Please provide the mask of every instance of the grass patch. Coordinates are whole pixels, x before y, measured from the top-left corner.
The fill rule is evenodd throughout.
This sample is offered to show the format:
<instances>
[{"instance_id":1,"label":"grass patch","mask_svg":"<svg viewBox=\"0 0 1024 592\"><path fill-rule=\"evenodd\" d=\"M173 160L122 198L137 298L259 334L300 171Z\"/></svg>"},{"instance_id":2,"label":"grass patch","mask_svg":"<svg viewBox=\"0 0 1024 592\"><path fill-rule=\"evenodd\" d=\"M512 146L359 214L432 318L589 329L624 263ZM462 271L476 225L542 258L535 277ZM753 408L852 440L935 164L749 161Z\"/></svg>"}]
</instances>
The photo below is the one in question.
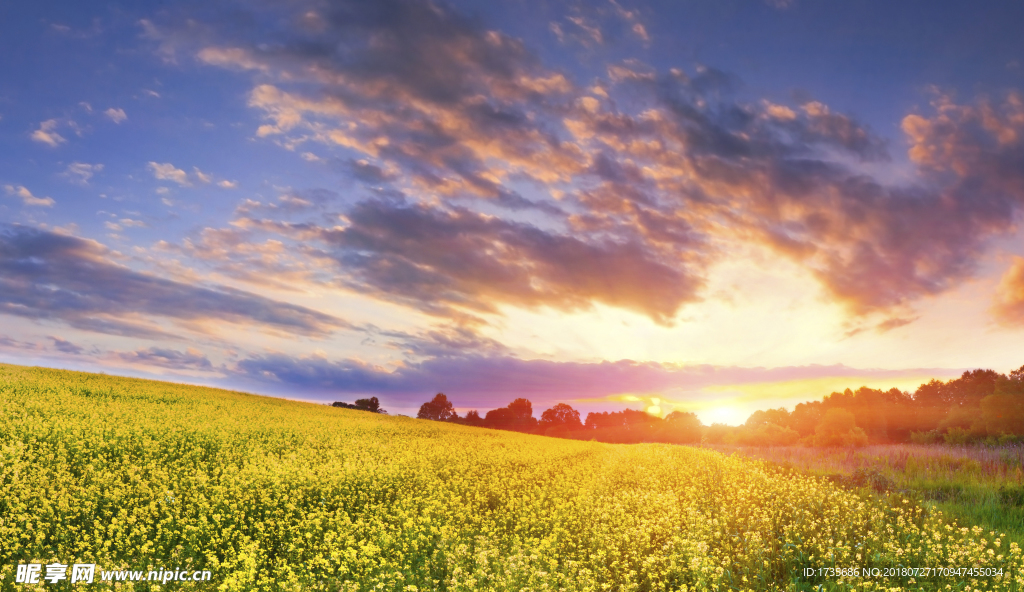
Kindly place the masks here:
<instances>
[{"instance_id":1,"label":"grass patch","mask_svg":"<svg viewBox=\"0 0 1024 592\"><path fill-rule=\"evenodd\" d=\"M933 507L963 525L978 525L988 530L1006 534L1008 540L1024 546L1024 478L1021 468L1024 457L1024 447L1018 444L991 447L981 446L951 446L943 444L903 444L899 445L854 448L756 447L715 447L724 452L735 452L826 478L837 485L853 489L866 488L879 492L893 491L913 493L926 506Z\"/></svg>"}]
</instances>

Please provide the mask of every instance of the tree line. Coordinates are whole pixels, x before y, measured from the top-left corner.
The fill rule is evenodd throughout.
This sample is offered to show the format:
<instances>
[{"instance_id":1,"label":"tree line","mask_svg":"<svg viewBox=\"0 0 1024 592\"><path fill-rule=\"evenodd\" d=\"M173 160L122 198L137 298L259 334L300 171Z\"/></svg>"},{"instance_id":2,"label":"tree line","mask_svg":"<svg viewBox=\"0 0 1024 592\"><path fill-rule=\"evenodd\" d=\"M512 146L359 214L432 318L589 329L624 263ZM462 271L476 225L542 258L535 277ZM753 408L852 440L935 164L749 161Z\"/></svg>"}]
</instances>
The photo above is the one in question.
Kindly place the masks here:
<instances>
[{"instance_id":1,"label":"tree line","mask_svg":"<svg viewBox=\"0 0 1024 592\"><path fill-rule=\"evenodd\" d=\"M822 400L799 403L792 411L782 408L755 411L742 426L730 426L722 424L703 425L694 413L675 411L662 418L639 410L589 413L584 421L569 404L559 403L534 418L531 401L519 397L505 407L490 410L482 417L475 409L460 417L445 394L440 393L420 407L418 418L559 437L623 443L649 442L730 444L752 446L801 445L816 446L847 446L915 442L919 443L1024 442L1024 370L1023 366L1006 375L990 370L975 369L948 381L933 380L921 385L912 393L893 388L885 391L866 387L828 394Z\"/></svg>"},{"instance_id":2,"label":"tree line","mask_svg":"<svg viewBox=\"0 0 1024 592\"><path fill-rule=\"evenodd\" d=\"M517 398L505 407L489 410L482 418L477 410L468 411L463 418L459 416L445 394L439 393L431 400L420 406L417 418L451 422L473 426L514 431L566 438L591 439L608 442L631 443L650 441L677 443L696 443L701 440L703 426L695 413L675 411L663 418L640 411L628 409L616 412L592 412L587 415L585 421L581 420L580 413L568 404L560 403L544 411L539 419L534 417L532 403L524 398Z\"/></svg>"}]
</instances>

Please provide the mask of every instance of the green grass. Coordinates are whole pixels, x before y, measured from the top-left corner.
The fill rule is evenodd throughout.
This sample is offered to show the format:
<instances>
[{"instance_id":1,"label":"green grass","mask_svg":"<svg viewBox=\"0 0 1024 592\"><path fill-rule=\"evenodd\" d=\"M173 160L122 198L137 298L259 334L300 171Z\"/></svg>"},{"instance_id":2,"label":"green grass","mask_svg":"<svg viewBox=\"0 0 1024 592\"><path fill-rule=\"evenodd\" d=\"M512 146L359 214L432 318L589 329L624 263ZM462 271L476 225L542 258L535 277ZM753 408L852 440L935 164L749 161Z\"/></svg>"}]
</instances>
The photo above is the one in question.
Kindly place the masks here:
<instances>
[{"instance_id":1,"label":"green grass","mask_svg":"<svg viewBox=\"0 0 1024 592\"><path fill-rule=\"evenodd\" d=\"M831 476L834 480L855 486L871 486L871 476L877 476L875 480L880 489L907 490L918 496L924 505L931 506L965 525L977 525L1006 534L1008 539L1024 547L1024 445L1008 445L996 447L902 444L854 448L767 447L715 447L722 452L736 452L820 476Z\"/></svg>"}]
</instances>

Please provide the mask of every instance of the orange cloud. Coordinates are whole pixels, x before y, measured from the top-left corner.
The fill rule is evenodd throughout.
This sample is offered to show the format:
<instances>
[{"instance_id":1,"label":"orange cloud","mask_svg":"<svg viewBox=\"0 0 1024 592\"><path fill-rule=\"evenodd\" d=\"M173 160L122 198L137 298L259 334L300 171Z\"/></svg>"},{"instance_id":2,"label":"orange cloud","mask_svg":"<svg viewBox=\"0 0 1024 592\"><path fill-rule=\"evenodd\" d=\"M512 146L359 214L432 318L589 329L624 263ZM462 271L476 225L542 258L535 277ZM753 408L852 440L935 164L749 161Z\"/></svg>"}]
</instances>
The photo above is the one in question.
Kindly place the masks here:
<instances>
[{"instance_id":1,"label":"orange cloud","mask_svg":"<svg viewBox=\"0 0 1024 592\"><path fill-rule=\"evenodd\" d=\"M1015 257L1011 267L1004 273L999 284L992 309L992 313L1002 325L1019 327L1024 326L1024 257Z\"/></svg>"}]
</instances>

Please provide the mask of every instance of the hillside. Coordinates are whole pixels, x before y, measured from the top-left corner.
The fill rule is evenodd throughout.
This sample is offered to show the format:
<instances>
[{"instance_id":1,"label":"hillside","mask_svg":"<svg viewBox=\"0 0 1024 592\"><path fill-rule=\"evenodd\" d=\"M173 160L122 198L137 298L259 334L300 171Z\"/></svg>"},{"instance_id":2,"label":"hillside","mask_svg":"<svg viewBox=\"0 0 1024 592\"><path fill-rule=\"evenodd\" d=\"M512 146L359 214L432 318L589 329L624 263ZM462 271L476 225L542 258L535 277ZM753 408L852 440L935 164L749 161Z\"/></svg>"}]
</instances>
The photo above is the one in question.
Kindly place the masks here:
<instances>
[{"instance_id":1,"label":"hillside","mask_svg":"<svg viewBox=\"0 0 1024 592\"><path fill-rule=\"evenodd\" d=\"M174 583L178 590L588 590L777 589L872 584L917 589L939 589L973 580L967 572L911 576L905 572L844 580L819 571L805 577L805 569L925 567L993 569L973 578L981 588L1012 589L1024 562L1016 545L1003 545L995 533L954 527L900 496L868 496L751 460L697 448L657 444L619 445L558 439L376 414L190 386L56 370L0 365L0 580L4 590L54 589L53 584L15 585L18 564L97 564L94 590L116 586L99 580L117 570L211 572L209 581ZM115 584L121 590L165 589L145 581Z\"/></svg>"}]
</instances>

